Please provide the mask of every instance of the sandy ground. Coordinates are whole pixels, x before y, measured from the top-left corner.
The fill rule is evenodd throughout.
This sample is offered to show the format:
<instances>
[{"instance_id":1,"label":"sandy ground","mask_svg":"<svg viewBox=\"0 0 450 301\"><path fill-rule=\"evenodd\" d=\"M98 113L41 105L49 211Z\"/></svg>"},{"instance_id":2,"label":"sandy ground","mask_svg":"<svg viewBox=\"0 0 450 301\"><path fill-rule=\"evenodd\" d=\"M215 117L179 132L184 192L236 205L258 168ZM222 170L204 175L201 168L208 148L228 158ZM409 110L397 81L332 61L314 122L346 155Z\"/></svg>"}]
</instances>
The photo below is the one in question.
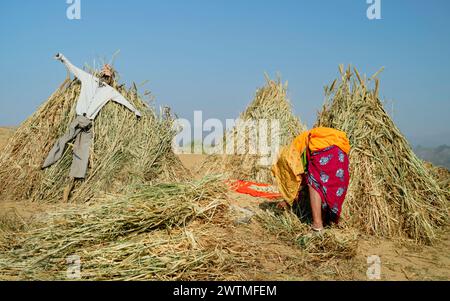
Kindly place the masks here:
<instances>
[{"instance_id":1,"label":"sandy ground","mask_svg":"<svg viewBox=\"0 0 450 301\"><path fill-rule=\"evenodd\" d=\"M185 154L180 154L179 157L185 167L192 171L198 169L201 164L205 158L206 157L205 155Z\"/></svg>"},{"instance_id":2,"label":"sandy ground","mask_svg":"<svg viewBox=\"0 0 450 301\"><path fill-rule=\"evenodd\" d=\"M239 250L255 254L255 268L235 272L250 280L299 280L322 279L367 280L366 272L368 267L367 258L373 255L379 256L381 260L381 280L450 280L450 236L448 230L443 236L441 241L432 247L419 247L371 237L360 237L357 256L350 261L339 263L331 267L329 271L317 271L317 275L307 276L296 268L295 262L301 259L301 253L298 248L284 244L268 233L257 222L250 222L249 224L233 225L217 229L217 233L226 241L228 237L234 241L240 241ZM0 206L0 213L14 210L27 219L51 209L48 205L18 203L1 201ZM266 201L231 192L230 197L232 206L254 210L258 210L260 204ZM180 159L187 168L194 170L201 164L205 157L201 155L180 155ZM0 128L0 149L4 146L8 137L13 133L12 129Z\"/></svg>"}]
</instances>

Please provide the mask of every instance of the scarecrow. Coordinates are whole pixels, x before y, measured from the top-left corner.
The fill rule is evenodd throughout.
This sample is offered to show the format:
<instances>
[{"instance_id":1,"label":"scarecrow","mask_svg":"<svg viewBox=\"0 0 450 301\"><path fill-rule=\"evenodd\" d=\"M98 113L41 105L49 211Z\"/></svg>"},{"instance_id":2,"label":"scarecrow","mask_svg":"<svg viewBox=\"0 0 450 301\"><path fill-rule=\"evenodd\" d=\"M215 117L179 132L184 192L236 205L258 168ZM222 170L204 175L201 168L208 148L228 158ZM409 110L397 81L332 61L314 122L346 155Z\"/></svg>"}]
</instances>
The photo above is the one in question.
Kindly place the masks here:
<instances>
[{"instance_id":1,"label":"scarecrow","mask_svg":"<svg viewBox=\"0 0 450 301\"><path fill-rule=\"evenodd\" d=\"M319 232L323 230L325 224L331 222L338 223L350 180L348 155L350 150L349 140L344 132L329 128L320 127L304 132L292 141L290 146L281 149L278 159L272 168L272 173L276 180L278 188L285 201L280 203L279 207L286 209L299 200L300 192L304 186L308 186L313 223L312 230Z\"/></svg>"},{"instance_id":2,"label":"scarecrow","mask_svg":"<svg viewBox=\"0 0 450 301\"><path fill-rule=\"evenodd\" d=\"M70 124L66 133L57 140L44 162L42 168L44 169L54 164L60 160L64 152L67 143L73 141L73 157L69 175L70 181L64 192L64 201L67 202L71 191L73 189L76 179L85 179L88 166L90 147L93 139L92 132L92 128L93 122L100 111L109 101L114 101L124 106L133 112L138 118L142 115L136 108L115 89L111 87L114 81L114 70L108 65L104 66L99 78L80 69L75 66L65 57L61 54L57 54L54 58L65 64L67 68L81 83L81 91L76 106L76 117Z\"/></svg>"}]
</instances>

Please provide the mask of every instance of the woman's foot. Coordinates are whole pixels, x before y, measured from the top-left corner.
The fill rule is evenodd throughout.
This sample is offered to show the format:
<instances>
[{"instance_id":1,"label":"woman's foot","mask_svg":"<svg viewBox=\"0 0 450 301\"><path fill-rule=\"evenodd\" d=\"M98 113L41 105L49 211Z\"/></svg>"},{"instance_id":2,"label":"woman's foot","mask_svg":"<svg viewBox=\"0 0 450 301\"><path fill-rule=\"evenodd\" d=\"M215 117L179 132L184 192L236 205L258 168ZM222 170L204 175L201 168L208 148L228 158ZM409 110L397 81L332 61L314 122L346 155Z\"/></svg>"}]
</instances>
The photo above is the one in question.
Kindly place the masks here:
<instances>
[{"instance_id":1,"label":"woman's foot","mask_svg":"<svg viewBox=\"0 0 450 301\"><path fill-rule=\"evenodd\" d=\"M320 232L324 230L324 229L323 225L314 223L311 225L311 229L315 232Z\"/></svg>"},{"instance_id":2,"label":"woman's foot","mask_svg":"<svg viewBox=\"0 0 450 301\"><path fill-rule=\"evenodd\" d=\"M320 214L320 218L313 219L311 225L312 230L316 232L319 232L324 230L324 226L323 221Z\"/></svg>"}]
</instances>

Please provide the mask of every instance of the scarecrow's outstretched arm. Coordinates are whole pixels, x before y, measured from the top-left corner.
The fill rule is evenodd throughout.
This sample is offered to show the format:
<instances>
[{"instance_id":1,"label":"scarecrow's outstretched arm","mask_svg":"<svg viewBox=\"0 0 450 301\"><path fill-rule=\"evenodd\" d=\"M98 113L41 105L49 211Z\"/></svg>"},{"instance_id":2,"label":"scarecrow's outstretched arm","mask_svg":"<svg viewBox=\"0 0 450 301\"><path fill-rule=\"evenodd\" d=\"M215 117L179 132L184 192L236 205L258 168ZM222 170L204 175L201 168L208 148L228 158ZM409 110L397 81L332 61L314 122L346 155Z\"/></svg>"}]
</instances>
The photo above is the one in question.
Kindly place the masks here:
<instances>
[{"instance_id":1,"label":"scarecrow's outstretched arm","mask_svg":"<svg viewBox=\"0 0 450 301\"><path fill-rule=\"evenodd\" d=\"M91 77L92 76L88 73L77 67L70 62L63 54L59 53L54 58L62 62L68 69L72 74L81 81L83 81Z\"/></svg>"},{"instance_id":2,"label":"scarecrow's outstretched arm","mask_svg":"<svg viewBox=\"0 0 450 301\"><path fill-rule=\"evenodd\" d=\"M114 90L113 97L111 100L123 105L130 110L136 114L136 116L141 117L141 113L126 99L117 91L112 88L110 88Z\"/></svg>"}]
</instances>

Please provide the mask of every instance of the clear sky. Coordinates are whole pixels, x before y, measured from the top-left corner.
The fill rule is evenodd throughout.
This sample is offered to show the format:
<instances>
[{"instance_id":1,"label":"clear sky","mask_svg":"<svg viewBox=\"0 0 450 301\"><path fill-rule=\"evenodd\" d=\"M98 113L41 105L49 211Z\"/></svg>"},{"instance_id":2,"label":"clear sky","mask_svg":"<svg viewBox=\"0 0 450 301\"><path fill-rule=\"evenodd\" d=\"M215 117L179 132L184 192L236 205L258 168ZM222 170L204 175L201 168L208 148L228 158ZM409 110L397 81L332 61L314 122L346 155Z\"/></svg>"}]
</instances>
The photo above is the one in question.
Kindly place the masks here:
<instances>
[{"instance_id":1,"label":"clear sky","mask_svg":"<svg viewBox=\"0 0 450 301\"><path fill-rule=\"evenodd\" d=\"M206 118L236 118L251 100L256 88L264 84L264 71L274 77L278 71L289 84L289 94L297 113L310 127L323 101L323 87L336 77L338 64L355 64L362 73L371 75L383 66L387 67L381 76L381 96L394 103L394 119L413 144L450 144L449 112L450 108L450 0L381 0L382 20L369 20L366 15L368 5L365 0L283 0L277 1L255 0L168 0L161 1L135 0L81 0L81 20L68 20L66 16L67 0L3 0L0 5L0 125L17 125L24 120L53 92L66 76L66 69L52 58L55 53L62 52L75 64L80 66L105 57L109 59L116 50L121 50L115 65L126 83L149 81L144 88L152 91L157 99L157 105L170 105L180 117L192 119L194 110L203 110Z\"/></svg>"}]
</instances>

